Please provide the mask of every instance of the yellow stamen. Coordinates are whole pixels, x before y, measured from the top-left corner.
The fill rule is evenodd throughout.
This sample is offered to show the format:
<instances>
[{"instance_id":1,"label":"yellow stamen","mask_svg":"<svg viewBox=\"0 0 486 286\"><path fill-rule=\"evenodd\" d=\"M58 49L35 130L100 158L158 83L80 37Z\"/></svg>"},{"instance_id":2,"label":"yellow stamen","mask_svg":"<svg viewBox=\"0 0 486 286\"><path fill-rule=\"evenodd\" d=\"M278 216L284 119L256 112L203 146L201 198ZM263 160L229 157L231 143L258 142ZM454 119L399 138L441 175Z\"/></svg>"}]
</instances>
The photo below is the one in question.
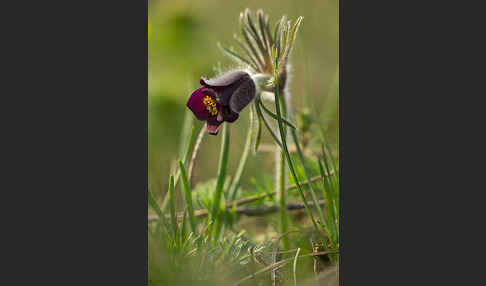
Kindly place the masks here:
<instances>
[{"instance_id":1,"label":"yellow stamen","mask_svg":"<svg viewBox=\"0 0 486 286\"><path fill-rule=\"evenodd\" d=\"M211 115L213 115L213 116L218 114L218 109L217 111L216 103L210 96L206 96L203 100L203 102L206 107L206 108Z\"/></svg>"}]
</instances>

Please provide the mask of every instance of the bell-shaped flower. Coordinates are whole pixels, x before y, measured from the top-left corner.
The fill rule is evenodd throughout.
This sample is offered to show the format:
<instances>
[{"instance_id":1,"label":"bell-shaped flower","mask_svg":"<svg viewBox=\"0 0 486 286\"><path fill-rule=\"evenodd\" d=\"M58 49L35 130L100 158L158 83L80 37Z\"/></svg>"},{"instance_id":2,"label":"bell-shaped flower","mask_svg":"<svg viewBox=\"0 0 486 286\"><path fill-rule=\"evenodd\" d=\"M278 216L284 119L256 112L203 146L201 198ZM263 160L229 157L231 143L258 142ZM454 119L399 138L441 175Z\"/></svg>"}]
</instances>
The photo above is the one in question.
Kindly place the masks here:
<instances>
[{"instance_id":1,"label":"bell-shaped flower","mask_svg":"<svg viewBox=\"0 0 486 286\"><path fill-rule=\"evenodd\" d=\"M256 87L254 82L249 74L243 71L232 71L213 79L206 79L202 76L199 83L203 86L194 91L187 102L187 107L193 112L197 119L206 121L206 126L208 133L214 135L218 134L219 129L224 121L232 123L238 119L240 111L249 104L256 94Z\"/></svg>"}]
</instances>

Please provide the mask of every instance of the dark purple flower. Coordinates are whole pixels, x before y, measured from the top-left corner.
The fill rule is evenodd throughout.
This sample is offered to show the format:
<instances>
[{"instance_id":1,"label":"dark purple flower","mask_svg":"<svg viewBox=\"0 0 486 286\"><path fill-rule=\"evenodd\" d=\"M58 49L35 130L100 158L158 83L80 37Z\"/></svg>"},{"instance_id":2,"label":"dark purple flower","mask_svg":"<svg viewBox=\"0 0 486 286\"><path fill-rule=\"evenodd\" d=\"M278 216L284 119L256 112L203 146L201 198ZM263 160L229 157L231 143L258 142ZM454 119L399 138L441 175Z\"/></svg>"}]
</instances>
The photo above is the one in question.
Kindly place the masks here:
<instances>
[{"instance_id":1,"label":"dark purple flower","mask_svg":"<svg viewBox=\"0 0 486 286\"><path fill-rule=\"evenodd\" d=\"M234 71L217 78L208 80L203 77L199 80L202 87L195 90L190 97L186 105L194 114L198 120L205 120L207 130L210 134L214 135L218 134L218 131L224 121L233 122L238 119L240 111L250 103L255 96L256 90L255 84L248 73L241 71Z\"/></svg>"}]
</instances>

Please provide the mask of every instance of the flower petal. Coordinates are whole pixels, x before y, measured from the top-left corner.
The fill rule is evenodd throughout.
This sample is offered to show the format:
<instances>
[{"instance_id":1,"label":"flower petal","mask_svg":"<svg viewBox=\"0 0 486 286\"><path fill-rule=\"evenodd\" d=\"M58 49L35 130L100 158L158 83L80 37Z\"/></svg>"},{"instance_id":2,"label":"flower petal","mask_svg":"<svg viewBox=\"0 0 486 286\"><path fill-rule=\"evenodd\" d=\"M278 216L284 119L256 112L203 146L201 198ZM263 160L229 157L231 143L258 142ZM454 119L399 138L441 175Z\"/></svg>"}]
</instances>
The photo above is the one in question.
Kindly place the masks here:
<instances>
[{"instance_id":1,"label":"flower petal","mask_svg":"<svg viewBox=\"0 0 486 286\"><path fill-rule=\"evenodd\" d=\"M245 76L239 84L237 89L233 93L229 101L229 105L232 111L238 113L251 102L254 98L256 94L256 89L255 85L253 81L250 77L246 78Z\"/></svg>"},{"instance_id":2,"label":"flower petal","mask_svg":"<svg viewBox=\"0 0 486 286\"><path fill-rule=\"evenodd\" d=\"M236 82L242 77L246 75L248 76L248 73L247 73L243 71L232 71L234 72L229 72L223 75L216 78L210 79L209 80L203 77L200 78L200 81L201 85L209 86L214 87L221 87L228 86Z\"/></svg>"},{"instance_id":3,"label":"flower petal","mask_svg":"<svg viewBox=\"0 0 486 286\"><path fill-rule=\"evenodd\" d=\"M223 106L220 111L223 117L223 121L226 121L231 123L237 120L239 116L239 114L234 112L227 106Z\"/></svg>"},{"instance_id":4,"label":"flower petal","mask_svg":"<svg viewBox=\"0 0 486 286\"><path fill-rule=\"evenodd\" d=\"M208 119L206 123L206 128L209 134L213 135L217 135L221 126L224 121L218 122L216 118L216 116L208 118Z\"/></svg>"},{"instance_id":5,"label":"flower petal","mask_svg":"<svg viewBox=\"0 0 486 286\"><path fill-rule=\"evenodd\" d=\"M186 105L194 114L198 120L204 120L208 119L210 115L206 108L206 107L203 102L204 97L207 96L203 91L207 88L201 87L194 91L188 100L186 104Z\"/></svg>"},{"instance_id":6,"label":"flower petal","mask_svg":"<svg viewBox=\"0 0 486 286\"><path fill-rule=\"evenodd\" d=\"M255 90L253 81L248 73L241 71L234 71L223 75L217 78L208 80L203 77L200 78L200 83L205 86L210 90L214 92L214 96L218 103L225 105L230 105L230 101L234 93L239 89L241 85L249 86L251 84L253 88L253 94ZM246 104L236 106L241 107L242 108L235 108L234 112L239 112ZM254 98L252 96L250 100Z\"/></svg>"}]
</instances>

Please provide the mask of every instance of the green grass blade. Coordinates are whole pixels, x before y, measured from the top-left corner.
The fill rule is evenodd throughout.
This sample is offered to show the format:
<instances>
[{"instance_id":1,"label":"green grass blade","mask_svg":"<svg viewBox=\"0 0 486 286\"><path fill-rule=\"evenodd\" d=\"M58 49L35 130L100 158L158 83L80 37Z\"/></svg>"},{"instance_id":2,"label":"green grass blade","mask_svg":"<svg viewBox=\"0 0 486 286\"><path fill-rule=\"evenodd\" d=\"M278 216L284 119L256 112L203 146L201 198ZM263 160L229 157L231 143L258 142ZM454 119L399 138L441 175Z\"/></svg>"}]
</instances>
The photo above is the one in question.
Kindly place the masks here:
<instances>
[{"instance_id":1,"label":"green grass blade","mask_svg":"<svg viewBox=\"0 0 486 286\"><path fill-rule=\"evenodd\" d=\"M172 228L173 228L174 238L174 240L177 234L177 228L178 228L177 224L177 220L175 210L174 191L174 179L173 175L170 176L169 187L169 192L168 190L169 196L169 201L170 217Z\"/></svg>"},{"instance_id":2,"label":"green grass blade","mask_svg":"<svg viewBox=\"0 0 486 286\"><path fill-rule=\"evenodd\" d=\"M183 213L182 225L181 232L181 250L183 250L183 245L185 242L186 241L187 225L186 220L187 222L187 211L186 209Z\"/></svg>"},{"instance_id":3,"label":"green grass blade","mask_svg":"<svg viewBox=\"0 0 486 286\"><path fill-rule=\"evenodd\" d=\"M229 127L227 123L223 123L222 141L219 162L217 183L213 201L212 219L216 222L214 227L213 236L213 243L215 243L220 231L221 223L221 216L219 215L221 206L221 201L226 174L227 168L229 148L229 138L230 132Z\"/></svg>"},{"instance_id":4,"label":"green grass blade","mask_svg":"<svg viewBox=\"0 0 486 286\"><path fill-rule=\"evenodd\" d=\"M192 200L192 196L187 177L186 172L184 165L180 159L179 161L179 167L181 171L181 176L182 184L184 189L185 199L187 209L189 216L189 220L192 233L196 233L196 220L195 220L193 204Z\"/></svg>"}]
</instances>

